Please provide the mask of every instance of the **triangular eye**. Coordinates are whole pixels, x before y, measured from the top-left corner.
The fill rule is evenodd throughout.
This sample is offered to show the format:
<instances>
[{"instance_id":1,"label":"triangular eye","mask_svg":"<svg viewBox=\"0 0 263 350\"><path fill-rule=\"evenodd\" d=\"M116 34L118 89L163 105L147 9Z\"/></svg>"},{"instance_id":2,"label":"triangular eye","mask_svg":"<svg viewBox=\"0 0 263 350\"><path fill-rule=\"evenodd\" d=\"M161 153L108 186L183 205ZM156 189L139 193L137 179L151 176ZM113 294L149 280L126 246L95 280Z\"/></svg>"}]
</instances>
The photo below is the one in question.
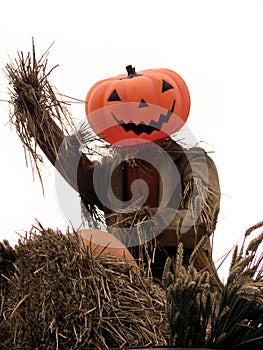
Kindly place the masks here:
<instances>
[{"instance_id":1,"label":"triangular eye","mask_svg":"<svg viewBox=\"0 0 263 350\"><path fill-rule=\"evenodd\" d=\"M173 89L173 86L166 81L164 80L162 80L162 93L168 90Z\"/></svg>"},{"instance_id":2,"label":"triangular eye","mask_svg":"<svg viewBox=\"0 0 263 350\"><path fill-rule=\"evenodd\" d=\"M138 108L142 108L149 107L149 105L144 101L146 100L142 99L139 104Z\"/></svg>"},{"instance_id":3,"label":"triangular eye","mask_svg":"<svg viewBox=\"0 0 263 350\"><path fill-rule=\"evenodd\" d=\"M115 88L109 97L108 99L109 103L111 101L121 101L121 100Z\"/></svg>"}]
</instances>

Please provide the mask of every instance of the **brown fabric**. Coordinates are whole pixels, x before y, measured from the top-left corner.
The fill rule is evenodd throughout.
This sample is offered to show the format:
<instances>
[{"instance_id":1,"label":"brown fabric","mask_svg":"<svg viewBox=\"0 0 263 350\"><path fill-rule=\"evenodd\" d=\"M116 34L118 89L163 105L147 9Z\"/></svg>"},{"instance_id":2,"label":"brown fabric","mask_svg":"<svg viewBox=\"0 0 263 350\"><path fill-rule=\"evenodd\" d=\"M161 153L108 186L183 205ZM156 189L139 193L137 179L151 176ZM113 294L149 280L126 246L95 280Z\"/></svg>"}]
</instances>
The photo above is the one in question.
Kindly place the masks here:
<instances>
[{"instance_id":1,"label":"brown fabric","mask_svg":"<svg viewBox=\"0 0 263 350\"><path fill-rule=\"evenodd\" d=\"M119 163L118 159L110 157L106 157L102 160L100 172L104 175L100 180L99 188L105 188L101 191L107 194L107 184L103 179L108 177L112 169L118 169L114 171L111 181L114 193L118 193L118 198L126 201L131 192L127 186L127 180L126 176L127 172L133 174L133 179L140 178L146 181L151 191L156 194L156 185L159 181L159 204L162 200L161 195L165 189L161 187L166 187L166 194L167 210L179 206L173 221L168 225L166 230L158 237L159 243L164 246L176 246L181 240L187 248L194 248L202 236L206 234L210 235L215 229L220 200L220 190L218 177L216 168L211 158L200 148L195 148L188 150L183 149L174 141L170 139L169 144L166 139L165 151L169 153L173 160L178 171L177 176L173 173L174 169L169 169L164 161L163 168L164 184L160 183L157 172L153 173L152 169L143 160L125 161L123 165L115 166ZM182 198L177 199L177 193L173 193L169 188L175 182L181 187L182 193ZM199 217L195 218L191 207L198 204L203 208ZM149 211L154 215L158 209L152 201L145 204L149 207ZM190 228L183 234L180 233L180 226L184 221L184 226ZM110 216L107 222L109 226L115 226L114 217ZM112 210L104 207L104 211L108 214L112 214ZM192 198L194 189L199 191L194 194L195 198ZM115 219L120 221L120 216L115 215ZM195 226L190 223L195 221ZM192 177L194 172L195 180Z\"/></svg>"},{"instance_id":2,"label":"brown fabric","mask_svg":"<svg viewBox=\"0 0 263 350\"><path fill-rule=\"evenodd\" d=\"M134 165L130 162L125 162L125 167L123 173L123 200L126 201L131 199L132 197L131 187L133 182L138 179L143 180L147 185L150 190L148 197L145 202L145 205L151 207L157 207L159 203L159 175L155 167L148 163L138 159ZM143 192L138 185L136 188L137 192L135 196L141 197Z\"/></svg>"},{"instance_id":3,"label":"brown fabric","mask_svg":"<svg viewBox=\"0 0 263 350\"><path fill-rule=\"evenodd\" d=\"M90 161L86 155L79 153L80 144L75 136L70 136L63 140L63 135L58 126L54 122L54 131L57 136L56 149L48 149L47 144L40 136L37 142L47 157L51 162L59 171L69 184L78 191L88 210L92 205L104 210L106 214L112 213L109 209L104 207L95 192L93 181L93 173L95 166L100 167L102 173L107 177L108 168L113 167L119 170L114 170L113 176L111 182L114 192L120 200L127 200L131 196L130 189L130 185L134 179L140 178L147 182L150 189L150 196L146 204L151 208L158 207L156 198L158 193L163 191L157 188L159 180L158 175L152 166L141 160L135 162L132 166L130 161L125 161L125 166L115 166L115 159L111 157L106 157L100 165L95 161ZM211 158L205 155L209 171L207 184L206 178L202 172L202 165L199 164L200 160L200 148L194 148L186 151L175 142L170 139L158 141L158 146L162 147L172 157L181 176L180 180L184 190L186 185L191 182L193 177L191 166L195 166L195 171L197 175L209 189L209 197L206 202L211 201L210 210L219 211L220 193L219 182L216 168ZM174 234L175 227L182 218L187 207L186 200L180 207L177 216L174 221L174 225L167 229L160 237L160 241L161 245L177 245L177 239ZM200 223L197 230L198 234L197 241L205 233L211 234L215 228L217 214L216 216L205 223ZM185 245L195 245L196 241L193 236L193 232L184 236ZM63 150L63 144L67 151ZM189 158L192 162L190 167ZM171 181L171 177L166 182Z\"/></svg>"}]
</instances>

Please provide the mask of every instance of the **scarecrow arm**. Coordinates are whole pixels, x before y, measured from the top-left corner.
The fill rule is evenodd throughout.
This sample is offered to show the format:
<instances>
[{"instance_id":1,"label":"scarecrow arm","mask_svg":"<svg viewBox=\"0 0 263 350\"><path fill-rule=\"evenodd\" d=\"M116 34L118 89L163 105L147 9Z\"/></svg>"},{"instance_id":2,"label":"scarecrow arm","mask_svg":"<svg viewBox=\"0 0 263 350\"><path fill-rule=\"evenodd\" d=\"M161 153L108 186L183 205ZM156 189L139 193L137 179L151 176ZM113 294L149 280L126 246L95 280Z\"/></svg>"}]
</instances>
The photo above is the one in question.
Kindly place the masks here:
<instances>
[{"instance_id":1,"label":"scarecrow arm","mask_svg":"<svg viewBox=\"0 0 263 350\"><path fill-rule=\"evenodd\" d=\"M32 163L35 167L42 183L40 164L44 162L41 154L39 154L38 145L51 163L60 173L70 185L91 203L100 206L100 203L97 198L93 189L92 180L95 163L89 160L86 155L80 152L80 142L76 134L65 136L66 128L69 121L63 118L65 112L62 103L56 99L55 95L47 81L45 86L41 90L35 82L27 83L20 81L20 84L14 86L14 92L12 96L13 111L11 115L11 123L15 125L17 133ZM47 85L50 90L48 99L46 94ZM53 101L49 100L52 96ZM52 103L52 107L48 106Z\"/></svg>"},{"instance_id":2,"label":"scarecrow arm","mask_svg":"<svg viewBox=\"0 0 263 350\"><path fill-rule=\"evenodd\" d=\"M40 166L43 161L42 155L38 151L38 145L54 167L55 166L68 183L88 202L100 207L100 203L93 189L92 182L94 163L88 160L86 156L79 151L80 145L76 135L65 137L68 128L73 129L74 125L69 113L61 100L57 99L57 95L47 79L53 69L46 73L48 51L38 60L36 60L35 48L33 43L32 55L30 52L26 57L23 53L19 54L18 59L6 65L6 75L8 79L10 87L10 94L12 109L10 115L10 121L15 127L18 135L23 145L30 162L35 168L43 186Z\"/></svg>"},{"instance_id":3,"label":"scarecrow arm","mask_svg":"<svg viewBox=\"0 0 263 350\"><path fill-rule=\"evenodd\" d=\"M48 116L43 116L42 120L40 125L37 118L34 119L34 127L36 131L34 137L35 142L41 149L45 155L51 163L51 164L55 166L59 148L63 142L64 136L63 132L57 124ZM50 132L43 132L42 129L48 130Z\"/></svg>"},{"instance_id":4,"label":"scarecrow arm","mask_svg":"<svg viewBox=\"0 0 263 350\"><path fill-rule=\"evenodd\" d=\"M40 118L34 118L34 126L36 131L34 139L35 143L39 146L45 155L51 163L59 172L69 185L77 191L82 199L86 203L88 208L95 205L99 208L101 208L101 204L96 195L93 186L93 171L97 162L89 160L87 156L80 151L81 144L77 133L69 136L65 136L62 130L49 115L43 115L43 117L40 124L39 122ZM41 130L49 130L49 132L44 132Z\"/></svg>"}]
</instances>

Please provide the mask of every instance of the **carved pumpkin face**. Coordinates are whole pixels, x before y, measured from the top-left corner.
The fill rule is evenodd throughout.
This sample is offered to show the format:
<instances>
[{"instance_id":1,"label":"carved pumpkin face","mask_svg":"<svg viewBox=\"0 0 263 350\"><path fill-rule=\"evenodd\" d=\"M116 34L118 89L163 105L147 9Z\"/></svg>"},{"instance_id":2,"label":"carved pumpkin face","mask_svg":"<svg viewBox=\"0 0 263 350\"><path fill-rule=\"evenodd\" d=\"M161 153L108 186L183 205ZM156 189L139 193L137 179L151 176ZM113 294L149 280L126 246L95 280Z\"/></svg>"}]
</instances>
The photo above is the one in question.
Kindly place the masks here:
<instances>
[{"instance_id":1,"label":"carved pumpkin face","mask_svg":"<svg viewBox=\"0 0 263 350\"><path fill-rule=\"evenodd\" d=\"M144 70L137 73L132 66L126 66L128 75L121 75L97 82L89 91L86 98L86 105L85 109L87 117L92 128L96 134L110 143L124 142L132 144L141 143L147 141L153 141L164 138L179 130L184 124L188 117L190 106L190 98L187 86L181 77L173 71L168 69L154 69Z\"/></svg>"}]
</instances>

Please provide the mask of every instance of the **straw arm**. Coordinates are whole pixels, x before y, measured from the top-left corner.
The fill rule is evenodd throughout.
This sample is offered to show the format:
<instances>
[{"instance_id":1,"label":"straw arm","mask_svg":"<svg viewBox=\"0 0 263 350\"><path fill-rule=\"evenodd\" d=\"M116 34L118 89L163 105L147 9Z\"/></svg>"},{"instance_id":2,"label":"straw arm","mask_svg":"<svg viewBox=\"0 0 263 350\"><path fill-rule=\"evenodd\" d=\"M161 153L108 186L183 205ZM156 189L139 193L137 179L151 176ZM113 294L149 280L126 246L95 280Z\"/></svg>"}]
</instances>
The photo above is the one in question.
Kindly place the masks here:
<instances>
[{"instance_id":1,"label":"straw arm","mask_svg":"<svg viewBox=\"0 0 263 350\"><path fill-rule=\"evenodd\" d=\"M16 60L6 65L5 73L9 82L10 104L10 122L14 125L25 150L27 164L29 159L33 169L36 169L43 187L40 164L43 163L43 157L39 151L39 147L51 163L74 189L79 192L81 197L85 198L88 202L100 204L97 199L92 187L87 182L92 183L93 169L94 164L88 160L86 156L80 152L81 143L75 133L75 126L70 114L61 98L56 92L53 86L49 83L48 78L55 67L47 72L47 60L48 50L38 61L36 58L34 41L32 47L32 53L28 53L26 56L21 52ZM73 135L67 136L72 132L73 129Z\"/></svg>"},{"instance_id":2,"label":"straw arm","mask_svg":"<svg viewBox=\"0 0 263 350\"><path fill-rule=\"evenodd\" d=\"M36 142L52 165L55 166L59 149L63 141L64 137L64 135L62 131L58 125L50 118L49 119L43 118L41 121L41 127L37 124L37 120L35 119L36 124L35 126L38 131L35 137L35 142ZM49 133L42 133L41 130L42 128L46 129L50 131Z\"/></svg>"}]
</instances>

